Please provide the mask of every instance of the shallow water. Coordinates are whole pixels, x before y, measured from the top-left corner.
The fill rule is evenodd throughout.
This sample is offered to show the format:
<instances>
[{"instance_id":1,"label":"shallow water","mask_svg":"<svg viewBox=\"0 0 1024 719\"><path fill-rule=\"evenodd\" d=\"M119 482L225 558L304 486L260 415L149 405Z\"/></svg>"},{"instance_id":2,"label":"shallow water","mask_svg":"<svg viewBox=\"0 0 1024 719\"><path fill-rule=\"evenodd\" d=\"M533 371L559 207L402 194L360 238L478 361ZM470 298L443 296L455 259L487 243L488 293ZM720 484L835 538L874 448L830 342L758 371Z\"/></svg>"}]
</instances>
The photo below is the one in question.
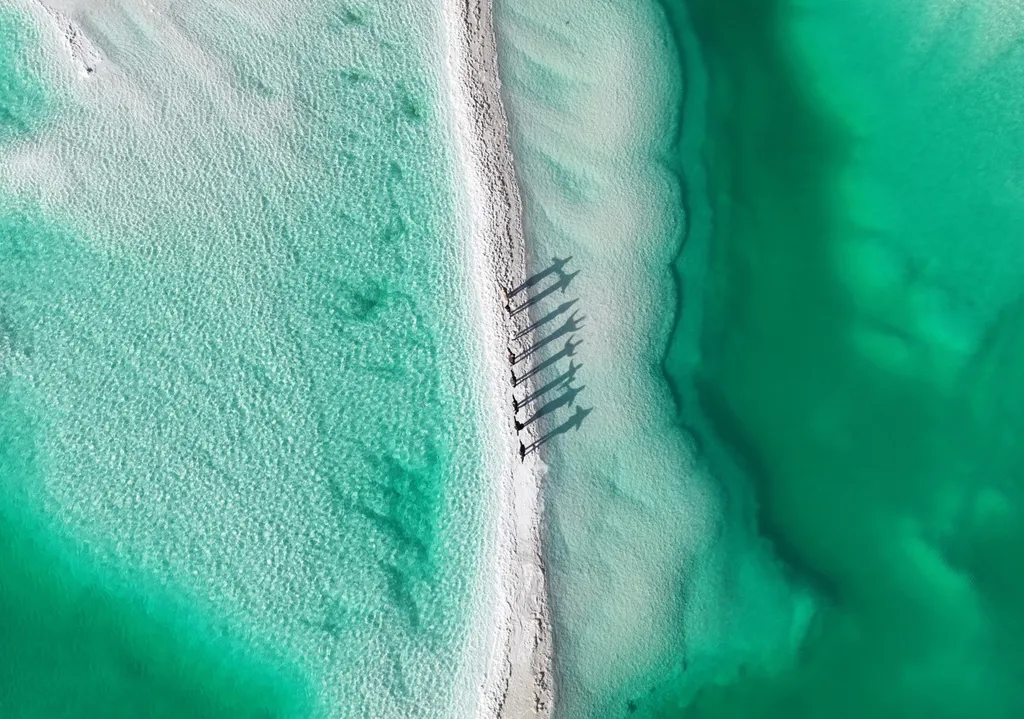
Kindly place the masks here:
<instances>
[{"instance_id":1,"label":"shallow water","mask_svg":"<svg viewBox=\"0 0 1024 719\"><path fill-rule=\"evenodd\" d=\"M96 716L98 706L114 706L126 716L450 716L453 700L473 710L460 685L483 667L464 667L484 509L480 507L479 370L465 358L480 355L462 298L469 289L440 81L439 17L429 10L320 3L242 14L230 3L154 7L148 16L129 4L57 3L104 56L94 75L75 65L46 13L5 11L0 26L4 82L0 118L5 186L0 204L0 384L4 409L2 545L5 576L0 599L15 620L5 624L18 673L5 672L4 713L11 716ZM56 652L61 662L56 688L47 675Z\"/></svg>"}]
</instances>

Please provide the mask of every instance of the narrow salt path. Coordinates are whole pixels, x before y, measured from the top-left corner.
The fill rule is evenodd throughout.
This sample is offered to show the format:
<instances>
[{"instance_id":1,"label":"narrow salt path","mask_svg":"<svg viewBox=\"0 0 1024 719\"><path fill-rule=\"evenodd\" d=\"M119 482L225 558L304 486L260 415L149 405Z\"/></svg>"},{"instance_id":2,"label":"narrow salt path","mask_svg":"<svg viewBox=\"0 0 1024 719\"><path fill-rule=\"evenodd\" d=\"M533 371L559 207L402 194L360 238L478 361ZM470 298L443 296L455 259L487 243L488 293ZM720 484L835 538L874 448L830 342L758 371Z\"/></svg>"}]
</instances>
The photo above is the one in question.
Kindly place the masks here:
<instances>
[{"instance_id":1,"label":"narrow salt path","mask_svg":"<svg viewBox=\"0 0 1024 719\"><path fill-rule=\"evenodd\" d=\"M490 0L450 0L445 4L449 41L449 71L460 158L465 169L470 236L469 259L475 277L477 310L482 324L488 374L491 379L489 409L495 419L486 442L496 452L488 476L494 481L495 535L490 558L483 562L483 584L492 586L481 598L477 635L486 639L487 669L477 716L519 718L550 716L552 706L551 642L546 580L541 549L542 485L547 470L536 453L519 458L519 441L536 441L536 427L516 433L507 346L530 322L525 312L512 319L506 311L503 291L517 286L526 278L526 252L522 228L522 207L509 144L507 119L501 100ZM520 375L529 371L530 361L515 366Z\"/></svg>"}]
</instances>

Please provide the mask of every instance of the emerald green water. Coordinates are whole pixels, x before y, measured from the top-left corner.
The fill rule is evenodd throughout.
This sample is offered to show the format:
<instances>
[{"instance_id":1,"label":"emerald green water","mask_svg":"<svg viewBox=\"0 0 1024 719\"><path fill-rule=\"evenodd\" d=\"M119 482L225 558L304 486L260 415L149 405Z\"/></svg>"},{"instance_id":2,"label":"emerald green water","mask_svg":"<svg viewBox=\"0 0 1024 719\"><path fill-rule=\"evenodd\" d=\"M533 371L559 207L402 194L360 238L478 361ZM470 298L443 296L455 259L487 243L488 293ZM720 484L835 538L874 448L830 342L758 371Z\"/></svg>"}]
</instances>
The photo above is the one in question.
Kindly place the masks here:
<instances>
[{"instance_id":1,"label":"emerald green water","mask_svg":"<svg viewBox=\"0 0 1024 719\"><path fill-rule=\"evenodd\" d=\"M4 579L0 594L0 643L4 650L0 673L0 712L9 717L219 717L261 717L310 716L313 703L307 681L292 667L281 663L272 654L262 655L232 636L228 626L190 609L185 599L139 579L129 584L124 575L102 570L67 543L57 540L55 529L28 515L14 497L6 496L0 512L0 570ZM0 461L0 477L8 494L16 484L36 481L31 432L9 386L5 388L2 402L4 451Z\"/></svg>"},{"instance_id":2,"label":"emerald green water","mask_svg":"<svg viewBox=\"0 0 1024 719\"><path fill-rule=\"evenodd\" d=\"M798 653L716 678L692 698L688 676L631 699L630 714L665 717L1012 717L1024 711L1024 586L1019 569L1024 556L1021 358L1024 344L1018 241L1022 211L1017 185L1020 75L1015 19L996 8L852 2L816 3L693 0L663 3L680 43L691 20L709 73L708 123L703 155L709 179L710 237L686 237L686 242L710 242L704 278L683 252L676 267L685 289L699 287L704 311L698 336L674 335L664 364L681 408L706 445L720 446L741 466L758 505L757 529L771 542L793 583L808 585L818 597L818 610Z\"/></svg>"},{"instance_id":3,"label":"emerald green water","mask_svg":"<svg viewBox=\"0 0 1024 719\"><path fill-rule=\"evenodd\" d=\"M31 15L0 13L0 135L5 165L0 210L0 714L13 717L182 716L237 717L451 717L452 700L482 667L464 666L482 518L475 368L459 233L433 51L422 50L437 18L398 8L312 3L267 26L261 13L237 17L228 3L181 7L173 28L159 16L139 21L146 32L121 36L126 24L89 9L93 39L111 61L89 79L77 78ZM175 31L188 35L190 45L159 43Z\"/></svg>"}]
</instances>

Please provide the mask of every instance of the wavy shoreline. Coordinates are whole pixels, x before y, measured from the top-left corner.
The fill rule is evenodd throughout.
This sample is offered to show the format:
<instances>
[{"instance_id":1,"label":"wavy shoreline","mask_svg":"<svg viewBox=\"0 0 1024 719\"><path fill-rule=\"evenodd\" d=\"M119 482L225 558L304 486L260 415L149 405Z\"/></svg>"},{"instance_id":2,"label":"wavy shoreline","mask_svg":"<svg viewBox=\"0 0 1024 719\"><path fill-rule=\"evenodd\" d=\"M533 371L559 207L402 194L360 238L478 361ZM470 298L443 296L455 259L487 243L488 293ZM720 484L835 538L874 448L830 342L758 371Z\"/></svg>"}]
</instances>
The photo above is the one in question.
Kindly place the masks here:
<instances>
[{"instance_id":1,"label":"wavy shoreline","mask_svg":"<svg viewBox=\"0 0 1024 719\"><path fill-rule=\"evenodd\" d=\"M529 321L522 315L509 319L502 306L501 288L518 285L526 276L527 251L523 233L522 202L513 164L507 116L501 98L491 0L445 0L444 12L448 41L448 67L457 153L466 175L465 186L470 212L470 263L475 286L487 374L491 379L488 411L506 420L489 428L493 444L500 452L494 475L500 479L493 495L497 504L492 557L485 559L480 581L489 575L494 583L483 600L478 624L483 631L495 627L488 641L487 667L477 704L479 717L550 717L553 707L552 639L546 575L541 546L543 511L542 486L547 467L535 453L520 463L505 348L510 337Z\"/></svg>"},{"instance_id":2,"label":"wavy shoreline","mask_svg":"<svg viewBox=\"0 0 1024 719\"><path fill-rule=\"evenodd\" d=\"M702 314L703 274L710 237L711 215L706 163L702 150L707 120L707 75L699 45L689 18L685 3L668 0L656 0L672 38L682 84L682 97L663 162L676 178L679 190L683 224L670 268L677 295L670 319L670 329L660 360L660 369L679 412L684 413L686 392L668 368L673 348L682 343L681 334L690 337L692 343L696 344ZM683 258L698 253L698 259L690 258L684 270ZM698 437L690 426L686 430L699 442ZM684 330L684 325L690 325L690 331Z\"/></svg>"}]
</instances>

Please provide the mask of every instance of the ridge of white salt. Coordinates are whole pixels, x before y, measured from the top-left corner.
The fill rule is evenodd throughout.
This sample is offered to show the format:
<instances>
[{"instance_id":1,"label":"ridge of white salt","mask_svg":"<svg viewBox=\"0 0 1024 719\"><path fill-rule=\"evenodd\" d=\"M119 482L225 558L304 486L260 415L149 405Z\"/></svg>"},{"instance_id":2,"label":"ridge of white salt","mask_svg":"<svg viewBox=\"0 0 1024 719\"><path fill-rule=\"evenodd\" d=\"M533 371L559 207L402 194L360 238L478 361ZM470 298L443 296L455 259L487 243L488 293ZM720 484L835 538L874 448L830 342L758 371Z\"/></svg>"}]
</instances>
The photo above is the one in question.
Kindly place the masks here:
<instances>
[{"instance_id":1,"label":"ridge of white salt","mask_svg":"<svg viewBox=\"0 0 1024 719\"><path fill-rule=\"evenodd\" d=\"M550 717L553 707L552 645L546 577L541 544L543 512L542 486L547 468L535 453L520 461L506 350L509 339L528 321L523 314L511 319L503 310L502 288L513 288L525 279L527 254L523 233L522 204L512 157L507 116L502 104L490 0L445 0L444 9L449 38L448 60L458 153L465 169L470 221L470 262L476 282L478 308L491 384L491 416L504 418L490 429L490 440L500 453L494 490L497 512L492 560L484 562L483 571L493 573L490 593L481 597L480 631L494 626L488 639L488 664L478 707L478 717ZM524 441L535 441L535 425L523 430Z\"/></svg>"}]
</instances>

